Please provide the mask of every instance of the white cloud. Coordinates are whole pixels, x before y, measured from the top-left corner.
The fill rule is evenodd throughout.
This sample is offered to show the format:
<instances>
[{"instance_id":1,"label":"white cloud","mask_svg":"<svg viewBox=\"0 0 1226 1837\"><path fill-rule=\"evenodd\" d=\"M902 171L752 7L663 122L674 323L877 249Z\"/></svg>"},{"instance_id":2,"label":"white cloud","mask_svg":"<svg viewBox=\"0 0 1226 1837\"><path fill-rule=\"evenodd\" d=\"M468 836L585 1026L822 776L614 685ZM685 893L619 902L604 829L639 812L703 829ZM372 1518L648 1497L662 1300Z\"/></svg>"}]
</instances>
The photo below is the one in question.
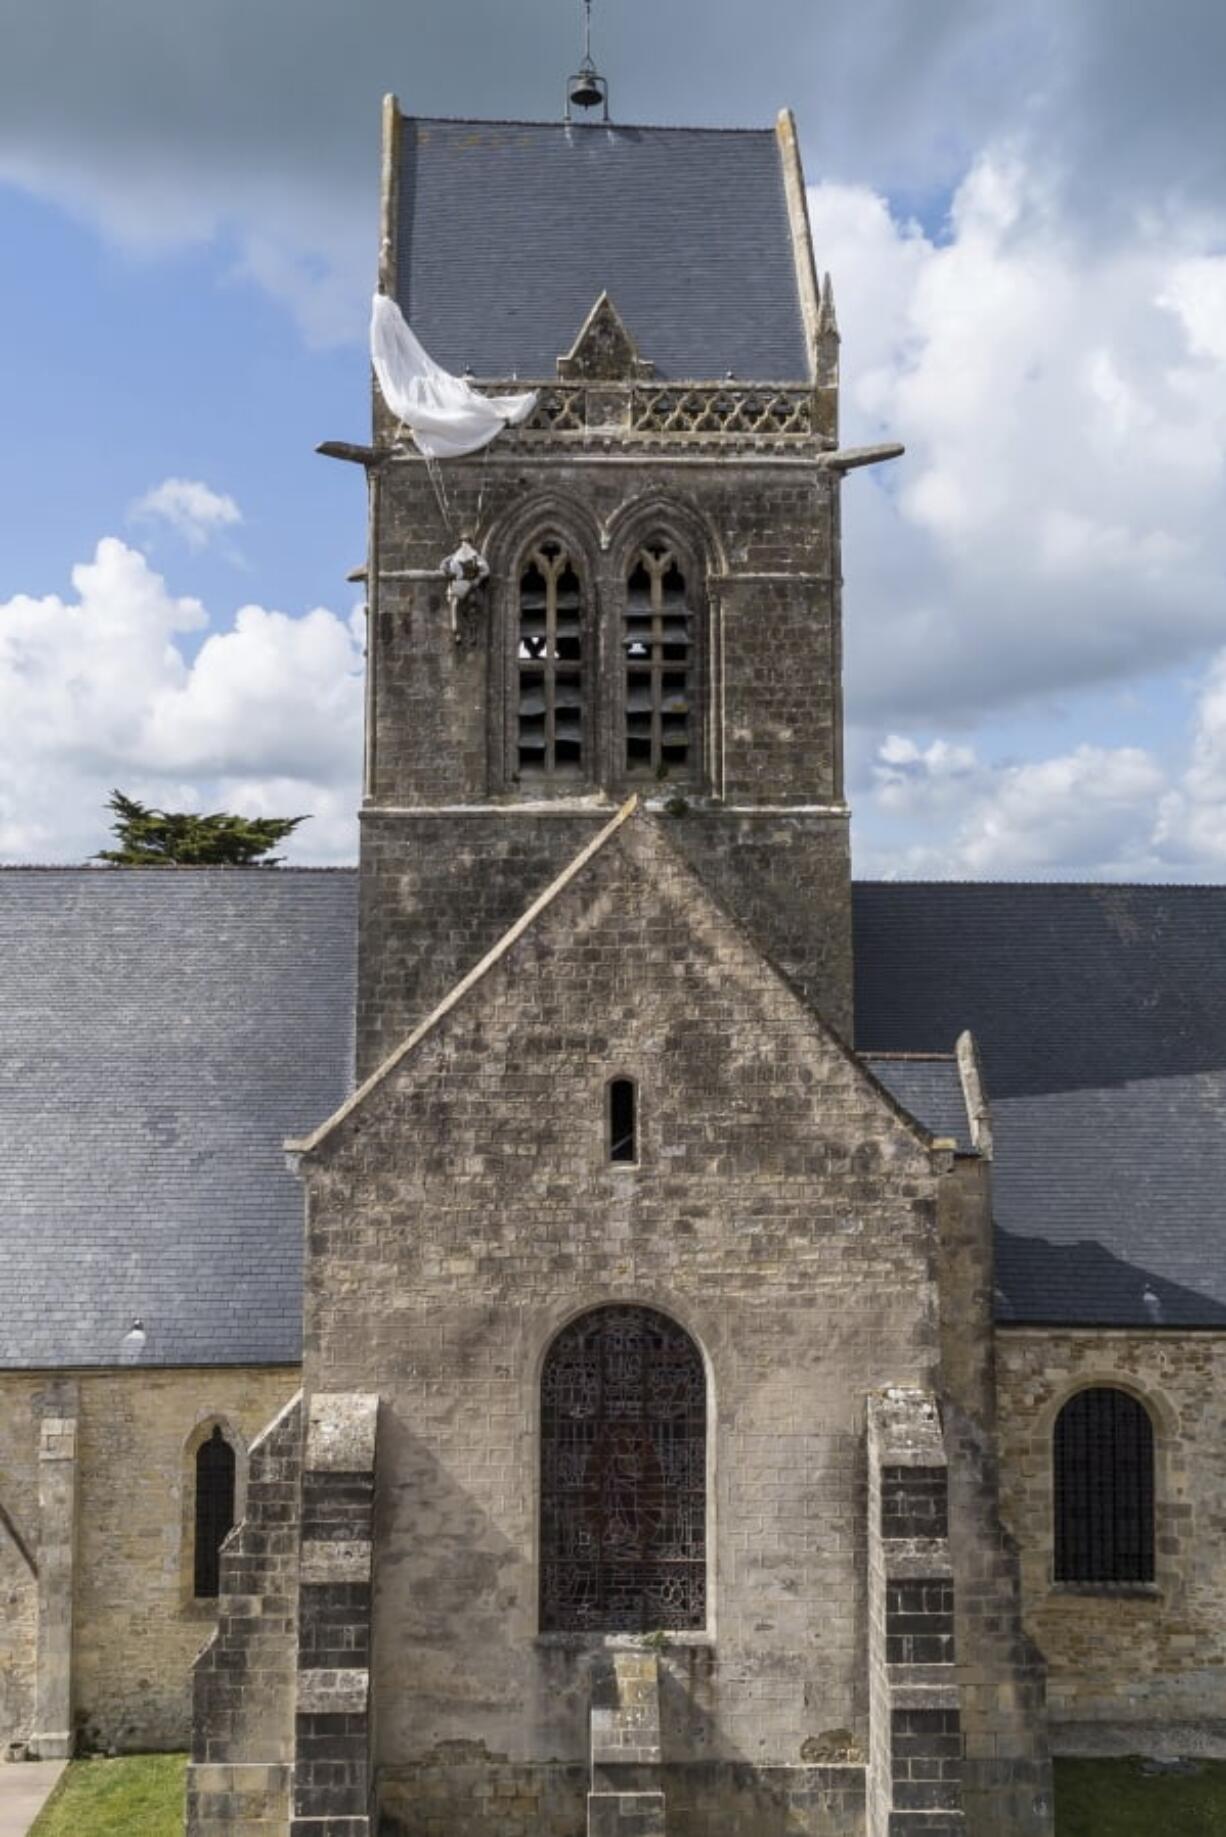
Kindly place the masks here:
<instances>
[{"instance_id":1,"label":"white cloud","mask_svg":"<svg viewBox=\"0 0 1226 1837\"><path fill-rule=\"evenodd\" d=\"M1153 869L1153 855L1148 843L1166 781L1160 766L1141 748L1127 747L1110 749L1083 744L1065 756L1004 768L989 793L978 800L962 826L957 843L958 858L969 877L1070 873L1092 877L1136 878Z\"/></svg>"},{"instance_id":2,"label":"white cloud","mask_svg":"<svg viewBox=\"0 0 1226 1837\"><path fill-rule=\"evenodd\" d=\"M1211 663L1197 699L1191 761L1180 783L1164 801L1157 828L1157 840L1166 857L1193 867L1201 863L1210 872L1226 872L1226 650Z\"/></svg>"},{"instance_id":3,"label":"white cloud","mask_svg":"<svg viewBox=\"0 0 1226 1837\"><path fill-rule=\"evenodd\" d=\"M924 745L909 736L892 734L879 744L871 773L873 804L889 818L906 821L896 847L871 846L861 864L868 872L962 878L1214 879L1226 871L1226 652L1213 657L1199 684L1180 758L1167 762L1145 747L1081 744L1065 753L1033 761L988 763L969 746L936 739Z\"/></svg>"},{"instance_id":4,"label":"white cloud","mask_svg":"<svg viewBox=\"0 0 1226 1837\"><path fill-rule=\"evenodd\" d=\"M848 705L865 721L971 723L989 710L1023 705L1081 686L1126 679L1198 654L1220 640L1226 618L1226 522L1220 508L1226 469L1226 339L1221 331L1226 259L1205 254L1223 227L1202 216L1152 211L1124 239L1103 241L1070 218L1050 167L1027 159L1016 145L998 144L981 153L955 194L945 236L938 238L892 216L883 198L861 186L818 185L809 196L819 262L834 272L843 334L844 438L849 442L890 437L907 443L907 457L877 474L851 478L846 495Z\"/></svg>"},{"instance_id":5,"label":"white cloud","mask_svg":"<svg viewBox=\"0 0 1226 1837\"><path fill-rule=\"evenodd\" d=\"M132 505L129 516L136 523L162 522L170 526L194 549L202 548L214 535L243 522L239 506L231 496L216 492L200 481L169 477L148 491Z\"/></svg>"},{"instance_id":6,"label":"white cloud","mask_svg":"<svg viewBox=\"0 0 1226 1837\"><path fill-rule=\"evenodd\" d=\"M877 800L884 809L903 814L918 804L927 811L939 804L958 804L965 799L967 783L977 775L979 767L973 748L937 739L924 749L909 737L891 734L879 746L875 771Z\"/></svg>"},{"instance_id":7,"label":"white cloud","mask_svg":"<svg viewBox=\"0 0 1226 1837\"><path fill-rule=\"evenodd\" d=\"M229 629L210 631L190 660L183 640L208 627L206 611L195 598L174 596L140 552L111 536L100 541L93 560L72 569L75 598L17 596L0 604L0 860L84 860L107 842L105 800L112 785L162 808L232 808L249 814L314 815L286 847L289 858L300 861L354 858L362 718L363 638L359 613L347 622L320 608L298 619L254 605L240 608Z\"/></svg>"}]
</instances>

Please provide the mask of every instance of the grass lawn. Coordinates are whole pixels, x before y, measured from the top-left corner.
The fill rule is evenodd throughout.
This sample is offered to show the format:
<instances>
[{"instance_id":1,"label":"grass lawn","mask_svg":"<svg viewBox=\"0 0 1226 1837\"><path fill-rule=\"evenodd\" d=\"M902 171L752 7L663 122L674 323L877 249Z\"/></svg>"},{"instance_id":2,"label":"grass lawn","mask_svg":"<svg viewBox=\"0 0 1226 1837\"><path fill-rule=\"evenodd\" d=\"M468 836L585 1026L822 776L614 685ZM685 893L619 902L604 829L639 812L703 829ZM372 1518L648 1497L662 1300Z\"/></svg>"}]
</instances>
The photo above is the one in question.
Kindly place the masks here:
<instances>
[{"instance_id":1,"label":"grass lawn","mask_svg":"<svg viewBox=\"0 0 1226 1837\"><path fill-rule=\"evenodd\" d=\"M1145 1776L1137 1759L1060 1759L1055 1762L1057 1837L1221 1837L1226 1831L1226 1761L1206 1762L1198 1774Z\"/></svg>"},{"instance_id":2,"label":"grass lawn","mask_svg":"<svg viewBox=\"0 0 1226 1837\"><path fill-rule=\"evenodd\" d=\"M71 1763L32 1829L30 1837L182 1837L186 1756L175 1755L143 1755L110 1760L92 1759Z\"/></svg>"},{"instance_id":3,"label":"grass lawn","mask_svg":"<svg viewBox=\"0 0 1226 1837\"><path fill-rule=\"evenodd\" d=\"M1057 1837L1222 1837L1226 1832L1226 1762L1207 1762L1200 1773L1189 1776L1143 1776L1137 1760L1057 1760L1056 1765ZM30 1837L182 1837L185 1756L157 1755L73 1762L33 1829Z\"/></svg>"}]
</instances>

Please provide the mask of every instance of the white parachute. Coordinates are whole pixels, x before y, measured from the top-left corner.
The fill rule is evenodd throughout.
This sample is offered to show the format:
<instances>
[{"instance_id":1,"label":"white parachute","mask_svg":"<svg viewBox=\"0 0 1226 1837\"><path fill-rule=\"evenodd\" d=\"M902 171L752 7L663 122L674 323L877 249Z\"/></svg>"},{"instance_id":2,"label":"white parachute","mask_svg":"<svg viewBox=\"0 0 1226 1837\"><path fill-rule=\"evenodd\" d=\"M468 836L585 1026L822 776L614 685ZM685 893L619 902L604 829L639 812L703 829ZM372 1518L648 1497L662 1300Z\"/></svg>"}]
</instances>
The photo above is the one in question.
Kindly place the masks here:
<instances>
[{"instance_id":1,"label":"white parachute","mask_svg":"<svg viewBox=\"0 0 1226 1837\"><path fill-rule=\"evenodd\" d=\"M530 416L538 401L536 393L490 398L479 393L466 381L445 371L430 358L408 325L397 303L389 296L377 293L372 302L371 357L379 385L389 409L409 430L418 449L429 459L457 458L484 448L506 427L520 424Z\"/></svg>"}]
</instances>

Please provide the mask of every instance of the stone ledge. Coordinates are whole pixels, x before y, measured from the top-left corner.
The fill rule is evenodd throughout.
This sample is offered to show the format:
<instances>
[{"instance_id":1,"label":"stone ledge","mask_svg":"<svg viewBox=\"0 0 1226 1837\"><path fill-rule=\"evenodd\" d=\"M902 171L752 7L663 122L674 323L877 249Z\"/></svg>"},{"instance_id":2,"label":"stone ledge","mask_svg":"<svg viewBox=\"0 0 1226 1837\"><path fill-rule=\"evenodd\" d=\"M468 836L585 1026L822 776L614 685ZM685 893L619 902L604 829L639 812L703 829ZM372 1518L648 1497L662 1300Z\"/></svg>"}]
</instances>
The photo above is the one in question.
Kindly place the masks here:
<instances>
[{"instance_id":1,"label":"stone ledge","mask_svg":"<svg viewBox=\"0 0 1226 1837\"><path fill-rule=\"evenodd\" d=\"M372 1572L372 1544L368 1541L306 1541L302 1545L300 1580L305 1584L369 1582Z\"/></svg>"},{"instance_id":2,"label":"stone ledge","mask_svg":"<svg viewBox=\"0 0 1226 1837\"><path fill-rule=\"evenodd\" d=\"M374 1465L379 1399L376 1393L319 1393L311 1398L306 1443L305 1465L308 1470L353 1473L370 1472Z\"/></svg>"},{"instance_id":3,"label":"stone ledge","mask_svg":"<svg viewBox=\"0 0 1226 1837\"><path fill-rule=\"evenodd\" d=\"M365 1669L337 1669L300 1670L298 1674L297 1713L301 1715L364 1715L367 1709L370 1673Z\"/></svg>"}]
</instances>

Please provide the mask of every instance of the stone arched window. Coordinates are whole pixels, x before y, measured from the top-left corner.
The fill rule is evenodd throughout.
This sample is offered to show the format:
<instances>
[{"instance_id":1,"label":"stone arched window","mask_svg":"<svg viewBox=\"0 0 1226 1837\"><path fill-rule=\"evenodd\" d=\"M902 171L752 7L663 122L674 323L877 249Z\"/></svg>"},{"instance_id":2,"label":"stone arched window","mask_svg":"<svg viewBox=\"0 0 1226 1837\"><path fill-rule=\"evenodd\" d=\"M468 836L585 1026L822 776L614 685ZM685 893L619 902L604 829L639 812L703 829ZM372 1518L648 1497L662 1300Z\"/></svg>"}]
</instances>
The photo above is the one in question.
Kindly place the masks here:
<instances>
[{"instance_id":1,"label":"stone arched window","mask_svg":"<svg viewBox=\"0 0 1226 1837\"><path fill-rule=\"evenodd\" d=\"M541 1406L541 1630L639 1633L702 1628L706 1623L706 1390L703 1360L693 1341L676 1323L650 1308L616 1305L593 1309L562 1330L550 1349L543 1368Z\"/></svg>"},{"instance_id":2,"label":"stone arched window","mask_svg":"<svg viewBox=\"0 0 1226 1837\"><path fill-rule=\"evenodd\" d=\"M692 783L699 775L701 763L699 641L695 571L678 544L664 533L657 533L631 551L626 574L622 642L624 681L623 689L624 771L628 781Z\"/></svg>"},{"instance_id":3,"label":"stone arched window","mask_svg":"<svg viewBox=\"0 0 1226 1837\"><path fill-rule=\"evenodd\" d=\"M1143 1404L1126 1392L1110 1386L1077 1391L1063 1406L1055 1423L1053 1442L1055 1581L1094 1584L1148 1583L1154 1579L1154 1443L1151 1419Z\"/></svg>"},{"instance_id":4,"label":"stone arched window","mask_svg":"<svg viewBox=\"0 0 1226 1837\"><path fill-rule=\"evenodd\" d=\"M590 776L590 724L589 715L591 660L587 655L589 623L582 570L565 541L551 534L534 543L525 554L518 574L514 629L514 703L515 737L513 769L520 779L550 784L580 781Z\"/></svg>"},{"instance_id":5,"label":"stone arched window","mask_svg":"<svg viewBox=\"0 0 1226 1837\"><path fill-rule=\"evenodd\" d=\"M194 1574L194 1594L197 1599L216 1598L220 1591L220 1547L236 1522L237 1463L235 1451L219 1426L215 1426L209 1436L200 1443L195 1455L195 1497L193 1554Z\"/></svg>"}]
</instances>

